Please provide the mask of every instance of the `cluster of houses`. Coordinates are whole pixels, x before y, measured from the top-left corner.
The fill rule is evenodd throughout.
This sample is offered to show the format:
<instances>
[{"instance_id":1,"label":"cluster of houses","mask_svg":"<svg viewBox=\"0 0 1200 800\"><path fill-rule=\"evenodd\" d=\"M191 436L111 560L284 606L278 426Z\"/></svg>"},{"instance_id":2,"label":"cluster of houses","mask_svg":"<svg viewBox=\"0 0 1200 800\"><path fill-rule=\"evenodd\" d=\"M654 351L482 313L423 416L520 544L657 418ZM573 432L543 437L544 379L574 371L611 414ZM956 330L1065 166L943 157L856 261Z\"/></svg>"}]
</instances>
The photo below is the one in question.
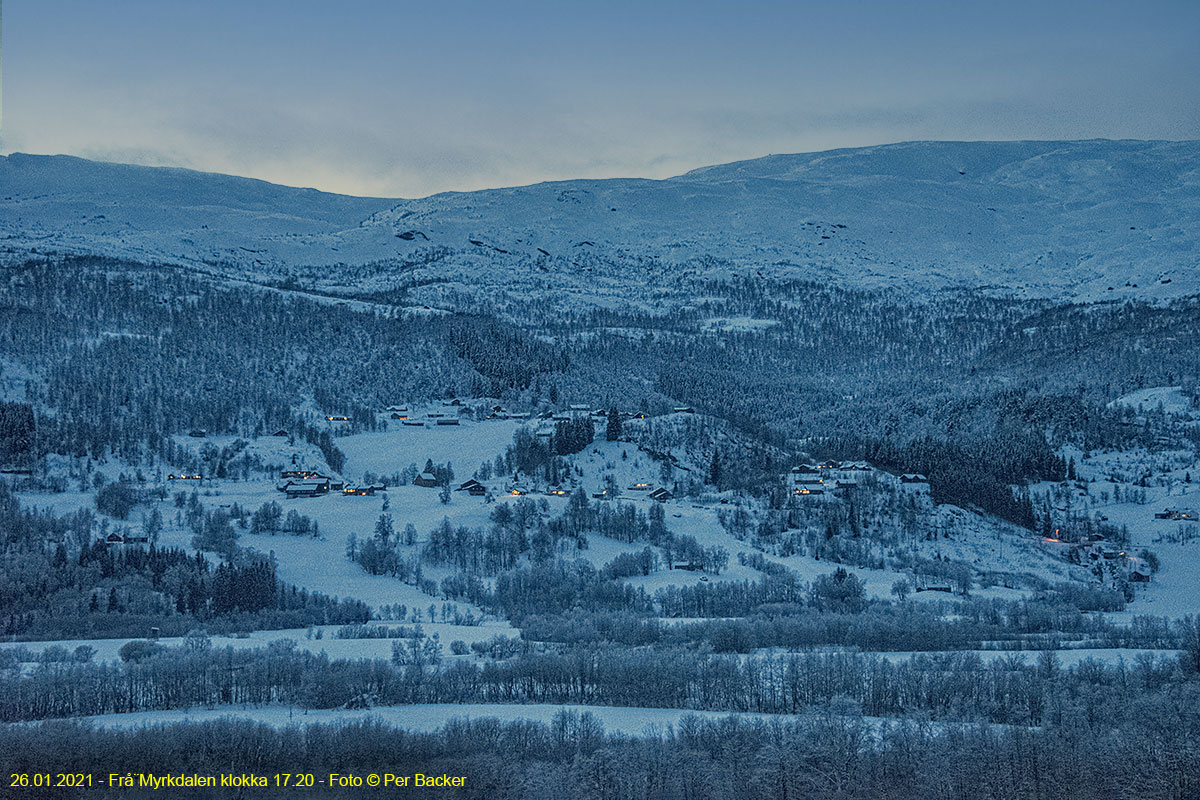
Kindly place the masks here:
<instances>
[{"instance_id":1,"label":"cluster of houses","mask_svg":"<svg viewBox=\"0 0 1200 800\"><path fill-rule=\"evenodd\" d=\"M1160 519L1176 521L1193 521L1197 519L1197 515L1192 509L1168 507L1154 515L1156 519Z\"/></svg>"},{"instance_id":2,"label":"cluster of houses","mask_svg":"<svg viewBox=\"0 0 1200 800\"><path fill-rule=\"evenodd\" d=\"M815 464L803 464L792 468L785 478L786 485L792 493L803 498L819 499L834 496L843 496L858 487L861 482L871 478L901 490L921 494L929 494L929 482L926 476L918 473L896 474L879 470L864 461L826 461Z\"/></svg>"},{"instance_id":3,"label":"cluster of houses","mask_svg":"<svg viewBox=\"0 0 1200 800\"><path fill-rule=\"evenodd\" d=\"M466 410L458 400L444 402L440 407L427 411L423 416L405 406L389 406L387 410L392 420L399 421L403 426L418 427L424 427L428 425L443 426L458 426L460 422L460 413Z\"/></svg>"},{"instance_id":4,"label":"cluster of houses","mask_svg":"<svg viewBox=\"0 0 1200 800\"><path fill-rule=\"evenodd\" d=\"M1043 547L1059 556L1064 557L1071 562L1092 567L1099 572L1104 572L1115 578L1123 578L1134 583L1148 583L1151 579L1152 570L1146 560L1129 554L1111 542L1107 541L1101 533L1083 537L1077 542L1064 541L1056 537L1059 531L1055 531L1055 536L1042 538Z\"/></svg>"},{"instance_id":5,"label":"cluster of houses","mask_svg":"<svg viewBox=\"0 0 1200 800\"><path fill-rule=\"evenodd\" d=\"M634 483L627 488L632 491L646 491L648 498L663 503L673 498L673 494L665 488L653 486L647 483ZM478 480L472 479L460 484L455 491L461 491L473 496L485 496L489 489ZM571 490L556 484L540 492L547 496L565 497L571 495ZM503 490L504 494L516 497L529 495L532 491L519 484L515 483ZM438 485L433 475L429 473L423 473L414 480L415 485L433 487ZM608 499L609 495L606 489L591 494L593 499Z\"/></svg>"},{"instance_id":6,"label":"cluster of houses","mask_svg":"<svg viewBox=\"0 0 1200 800\"><path fill-rule=\"evenodd\" d=\"M311 470L283 470L280 475L280 481L275 488L286 495L289 499L307 497L314 497L339 492L346 496L373 496L378 492L386 491L386 487L378 484L366 485L350 484L339 478L333 478Z\"/></svg>"},{"instance_id":7,"label":"cluster of houses","mask_svg":"<svg viewBox=\"0 0 1200 800\"><path fill-rule=\"evenodd\" d=\"M420 427L447 425L459 425L461 416L470 413L470 409L460 399L442 401L440 406L422 412L408 406L395 405L388 406L384 412L393 420L407 426ZM586 404L571 404L567 409L560 411L545 411L538 414L511 411L496 403L490 407L483 418L489 420L515 420L519 421L538 420L553 422L569 421L584 416L590 416L594 422L601 423L607 421L608 409L592 408ZM644 419L648 416L644 411L632 412L621 412L622 419ZM673 409L674 413L696 413L692 407L680 406ZM326 416L327 421L343 421L346 417Z\"/></svg>"}]
</instances>

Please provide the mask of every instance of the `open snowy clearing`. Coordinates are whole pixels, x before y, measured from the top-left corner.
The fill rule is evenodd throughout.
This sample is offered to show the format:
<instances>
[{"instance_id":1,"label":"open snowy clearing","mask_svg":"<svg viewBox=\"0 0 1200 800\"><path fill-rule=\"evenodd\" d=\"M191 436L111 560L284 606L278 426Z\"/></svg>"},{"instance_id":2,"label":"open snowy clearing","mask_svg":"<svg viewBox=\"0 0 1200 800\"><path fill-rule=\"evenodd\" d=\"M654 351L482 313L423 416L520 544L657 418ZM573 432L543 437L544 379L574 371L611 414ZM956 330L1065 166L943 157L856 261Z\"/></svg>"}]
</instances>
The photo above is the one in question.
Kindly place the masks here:
<instances>
[{"instance_id":1,"label":"open snowy clearing","mask_svg":"<svg viewBox=\"0 0 1200 800\"><path fill-rule=\"evenodd\" d=\"M474 422L464 420L459 425L439 426L429 423L427 427L406 426L397 421L389 421L389 431L365 433L336 438L335 443L346 455L345 473L348 478L359 479L365 471L385 476L397 473L413 463L420 469L428 458L439 464L450 462L454 468L457 482L468 480L484 461L492 462L512 443L514 432L524 424L510 420L493 420Z\"/></svg>"},{"instance_id":2,"label":"open snowy clearing","mask_svg":"<svg viewBox=\"0 0 1200 800\"><path fill-rule=\"evenodd\" d=\"M502 722L525 720L548 724L559 711L591 712L608 732L639 735L676 725L686 715L708 720L734 719L783 722L800 719L794 715L698 711L682 709L575 705L529 704L431 704L389 706L363 710L305 710L282 706L245 707L239 706L113 714L81 718L103 727L135 728L180 722L200 722L224 719L250 719L278 727L315 724L342 724L371 719L417 732L430 732L438 730L451 720L494 718Z\"/></svg>"}]
</instances>

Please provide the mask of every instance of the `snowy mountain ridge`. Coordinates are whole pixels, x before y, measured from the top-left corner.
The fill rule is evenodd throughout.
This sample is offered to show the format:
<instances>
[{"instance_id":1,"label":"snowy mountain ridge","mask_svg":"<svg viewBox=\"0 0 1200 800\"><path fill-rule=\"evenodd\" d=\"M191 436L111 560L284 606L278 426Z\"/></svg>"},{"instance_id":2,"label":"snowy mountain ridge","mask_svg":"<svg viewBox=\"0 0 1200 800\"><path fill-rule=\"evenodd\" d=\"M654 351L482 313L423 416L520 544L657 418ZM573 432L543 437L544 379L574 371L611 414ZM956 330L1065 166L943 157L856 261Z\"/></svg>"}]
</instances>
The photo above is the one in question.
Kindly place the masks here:
<instances>
[{"instance_id":1,"label":"snowy mountain ridge","mask_svg":"<svg viewBox=\"0 0 1200 800\"><path fill-rule=\"evenodd\" d=\"M1071 142L916 142L797 155L778 155L698 169L671 179L572 180L403 200L346 197L230 176L93 162L71 157L15 155L0 158L0 255L9 261L47 252L92 253L214 268L238 277L277 279L293 273L331 290L390 288L398 278L483 291L547 284L570 291L636 297L657 288L742 276L918 291L968 287L1026 296L1089 300L1176 297L1200 292L1200 143L1094 140Z\"/></svg>"}]
</instances>

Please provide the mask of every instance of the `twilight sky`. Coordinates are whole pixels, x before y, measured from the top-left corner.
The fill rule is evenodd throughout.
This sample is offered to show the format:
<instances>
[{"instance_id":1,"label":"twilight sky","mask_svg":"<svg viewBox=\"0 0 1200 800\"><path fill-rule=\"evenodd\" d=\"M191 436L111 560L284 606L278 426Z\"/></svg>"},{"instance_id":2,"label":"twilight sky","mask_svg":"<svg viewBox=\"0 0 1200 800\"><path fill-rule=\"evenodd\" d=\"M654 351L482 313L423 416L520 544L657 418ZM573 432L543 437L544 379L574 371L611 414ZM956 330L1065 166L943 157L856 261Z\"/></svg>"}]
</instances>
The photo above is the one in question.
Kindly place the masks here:
<instances>
[{"instance_id":1,"label":"twilight sky","mask_svg":"<svg viewBox=\"0 0 1200 800\"><path fill-rule=\"evenodd\" d=\"M766 155L920 139L1200 138L1200 1L976 2L922 0L606 2L312 0L9 0L3 8L3 152L66 153L102 160L190 167L351 194L405 197L575 177L667 177L700 166Z\"/></svg>"}]
</instances>

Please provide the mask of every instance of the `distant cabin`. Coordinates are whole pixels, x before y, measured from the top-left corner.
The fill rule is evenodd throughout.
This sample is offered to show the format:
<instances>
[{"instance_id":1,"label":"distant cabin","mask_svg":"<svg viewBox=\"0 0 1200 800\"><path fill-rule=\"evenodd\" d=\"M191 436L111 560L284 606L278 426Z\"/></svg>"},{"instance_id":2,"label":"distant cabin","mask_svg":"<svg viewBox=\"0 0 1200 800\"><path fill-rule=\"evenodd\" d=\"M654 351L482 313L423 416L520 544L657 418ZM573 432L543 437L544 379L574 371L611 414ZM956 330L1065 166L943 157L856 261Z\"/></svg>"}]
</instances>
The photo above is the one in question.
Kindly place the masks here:
<instances>
[{"instance_id":1,"label":"distant cabin","mask_svg":"<svg viewBox=\"0 0 1200 800\"><path fill-rule=\"evenodd\" d=\"M413 481L414 485L429 488L437 487L437 481L435 476L429 472L423 472Z\"/></svg>"},{"instance_id":2,"label":"distant cabin","mask_svg":"<svg viewBox=\"0 0 1200 800\"><path fill-rule=\"evenodd\" d=\"M665 503L669 500L673 499L673 494L665 488L660 487L652 491L649 495L650 499L654 500L661 503Z\"/></svg>"},{"instance_id":3,"label":"distant cabin","mask_svg":"<svg viewBox=\"0 0 1200 800\"><path fill-rule=\"evenodd\" d=\"M396 420L408 420L408 417L407 413L399 412L391 412L391 419Z\"/></svg>"},{"instance_id":4,"label":"distant cabin","mask_svg":"<svg viewBox=\"0 0 1200 800\"><path fill-rule=\"evenodd\" d=\"M648 491L651 489L651 485L649 483L641 482L636 483L632 484L628 487L629 490L638 491Z\"/></svg>"},{"instance_id":5,"label":"distant cabin","mask_svg":"<svg viewBox=\"0 0 1200 800\"><path fill-rule=\"evenodd\" d=\"M692 414L696 413L695 412L694 408L689 406L680 406L672 408L674 413Z\"/></svg>"},{"instance_id":6,"label":"distant cabin","mask_svg":"<svg viewBox=\"0 0 1200 800\"><path fill-rule=\"evenodd\" d=\"M459 486L455 491L464 491L473 496L483 496L486 492L486 487L476 479L470 479Z\"/></svg>"},{"instance_id":7,"label":"distant cabin","mask_svg":"<svg viewBox=\"0 0 1200 800\"><path fill-rule=\"evenodd\" d=\"M402 425L418 427L424 427L424 422L420 420L415 420L407 418L401 418Z\"/></svg>"},{"instance_id":8,"label":"distant cabin","mask_svg":"<svg viewBox=\"0 0 1200 800\"><path fill-rule=\"evenodd\" d=\"M547 490L547 495L558 496L566 496L570 493L560 486L554 486Z\"/></svg>"},{"instance_id":9,"label":"distant cabin","mask_svg":"<svg viewBox=\"0 0 1200 800\"><path fill-rule=\"evenodd\" d=\"M206 438L207 434L206 430L197 428L189 431L189 436L195 438Z\"/></svg>"},{"instance_id":10,"label":"distant cabin","mask_svg":"<svg viewBox=\"0 0 1200 800\"><path fill-rule=\"evenodd\" d=\"M607 499L608 495L606 490L602 490L597 492L596 492L591 495L593 499Z\"/></svg>"},{"instance_id":11,"label":"distant cabin","mask_svg":"<svg viewBox=\"0 0 1200 800\"><path fill-rule=\"evenodd\" d=\"M372 485L363 486L361 485L346 485L342 491L344 496L374 496L379 487Z\"/></svg>"},{"instance_id":12,"label":"distant cabin","mask_svg":"<svg viewBox=\"0 0 1200 800\"><path fill-rule=\"evenodd\" d=\"M460 424L460 420L456 417L448 417L446 418L440 418L436 420L436 425L441 426L457 426Z\"/></svg>"},{"instance_id":13,"label":"distant cabin","mask_svg":"<svg viewBox=\"0 0 1200 800\"><path fill-rule=\"evenodd\" d=\"M123 544L125 540L121 534L114 532L113 533L109 533L105 539L105 544Z\"/></svg>"},{"instance_id":14,"label":"distant cabin","mask_svg":"<svg viewBox=\"0 0 1200 800\"><path fill-rule=\"evenodd\" d=\"M326 420L332 422L349 422L350 420L348 416L340 415L333 415L329 416L326 416Z\"/></svg>"},{"instance_id":15,"label":"distant cabin","mask_svg":"<svg viewBox=\"0 0 1200 800\"><path fill-rule=\"evenodd\" d=\"M279 429L272 434L272 436L277 437L289 437L289 432L284 429Z\"/></svg>"},{"instance_id":16,"label":"distant cabin","mask_svg":"<svg viewBox=\"0 0 1200 800\"><path fill-rule=\"evenodd\" d=\"M202 476L199 474L168 474L168 481L185 480L202 480Z\"/></svg>"}]
</instances>

